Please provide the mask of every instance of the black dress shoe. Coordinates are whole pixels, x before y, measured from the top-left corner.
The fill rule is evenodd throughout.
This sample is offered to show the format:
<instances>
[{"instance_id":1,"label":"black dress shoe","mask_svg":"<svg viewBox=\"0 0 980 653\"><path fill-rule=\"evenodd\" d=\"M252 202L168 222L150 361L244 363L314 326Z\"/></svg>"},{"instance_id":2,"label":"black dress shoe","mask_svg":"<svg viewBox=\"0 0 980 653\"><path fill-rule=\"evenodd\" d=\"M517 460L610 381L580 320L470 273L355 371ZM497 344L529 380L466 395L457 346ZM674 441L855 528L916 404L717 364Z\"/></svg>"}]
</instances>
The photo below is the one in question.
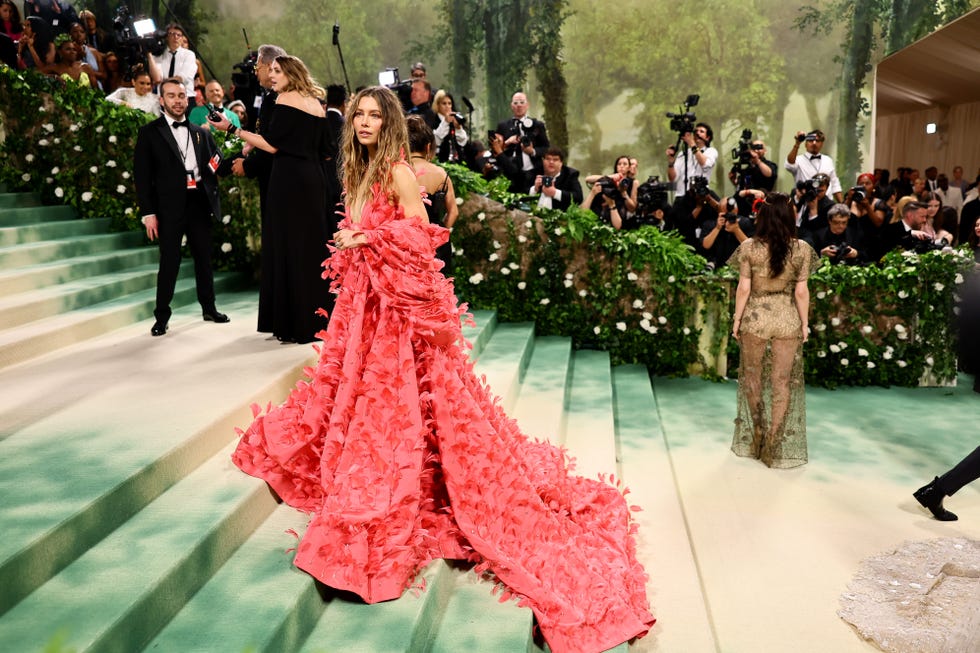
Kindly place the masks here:
<instances>
[{"instance_id":1,"label":"black dress shoe","mask_svg":"<svg viewBox=\"0 0 980 653\"><path fill-rule=\"evenodd\" d=\"M913 496L922 506L930 511L937 520L942 521L954 521L958 520L957 515L947 510L943 506L943 501L945 496L938 486L939 480L937 476L932 482L914 492Z\"/></svg>"},{"instance_id":2,"label":"black dress shoe","mask_svg":"<svg viewBox=\"0 0 980 653\"><path fill-rule=\"evenodd\" d=\"M230 318L225 314L221 313L216 310L211 311L204 311L203 316L204 321L208 321L218 323L226 323L230 321Z\"/></svg>"},{"instance_id":3,"label":"black dress shoe","mask_svg":"<svg viewBox=\"0 0 980 653\"><path fill-rule=\"evenodd\" d=\"M167 322L156 321L151 328L151 336L161 336L167 333L168 327Z\"/></svg>"}]
</instances>

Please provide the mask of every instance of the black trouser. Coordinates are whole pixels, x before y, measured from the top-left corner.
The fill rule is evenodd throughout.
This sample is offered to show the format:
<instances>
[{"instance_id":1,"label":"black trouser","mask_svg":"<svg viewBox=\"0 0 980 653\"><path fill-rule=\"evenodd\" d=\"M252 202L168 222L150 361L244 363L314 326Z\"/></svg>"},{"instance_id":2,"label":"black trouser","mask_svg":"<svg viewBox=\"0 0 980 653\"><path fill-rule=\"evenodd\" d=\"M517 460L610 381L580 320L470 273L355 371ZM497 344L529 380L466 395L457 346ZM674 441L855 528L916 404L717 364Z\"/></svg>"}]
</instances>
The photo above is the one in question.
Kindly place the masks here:
<instances>
[{"instance_id":1,"label":"black trouser","mask_svg":"<svg viewBox=\"0 0 980 653\"><path fill-rule=\"evenodd\" d=\"M977 479L980 478L980 447L978 447L949 471L940 477L938 485L943 494L947 496L951 496L964 486Z\"/></svg>"},{"instance_id":2,"label":"black trouser","mask_svg":"<svg viewBox=\"0 0 980 653\"><path fill-rule=\"evenodd\" d=\"M181 240L186 233L189 248L194 261L197 298L204 312L215 312L215 294L211 264L212 230L211 210L204 190L187 190L187 199L183 215L158 219L160 259L157 283L156 306L154 314L157 321L167 322L171 315L170 304L173 298L181 260Z\"/></svg>"}]
</instances>

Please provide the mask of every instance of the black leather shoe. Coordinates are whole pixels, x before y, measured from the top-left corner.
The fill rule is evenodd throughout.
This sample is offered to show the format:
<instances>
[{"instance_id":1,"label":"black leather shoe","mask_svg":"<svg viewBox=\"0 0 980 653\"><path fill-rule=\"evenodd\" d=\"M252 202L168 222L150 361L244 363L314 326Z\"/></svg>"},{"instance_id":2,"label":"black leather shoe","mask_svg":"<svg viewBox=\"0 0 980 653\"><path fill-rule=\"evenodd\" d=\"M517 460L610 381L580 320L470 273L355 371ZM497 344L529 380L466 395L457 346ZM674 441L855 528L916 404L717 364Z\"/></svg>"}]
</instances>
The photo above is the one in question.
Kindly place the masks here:
<instances>
[{"instance_id":1,"label":"black leather shoe","mask_svg":"<svg viewBox=\"0 0 980 653\"><path fill-rule=\"evenodd\" d=\"M211 311L204 311L203 316L204 321L208 321L218 323L225 323L230 322L230 318L225 314L221 313L216 310Z\"/></svg>"},{"instance_id":2,"label":"black leather shoe","mask_svg":"<svg viewBox=\"0 0 980 653\"><path fill-rule=\"evenodd\" d=\"M957 515L947 510L943 506L943 501L945 496L938 487L939 480L937 476L932 482L914 492L913 496L922 506L930 511L937 520L942 521L954 521L958 520Z\"/></svg>"},{"instance_id":3,"label":"black leather shoe","mask_svg":"<svg viewBox=\"0 0 980 653\"><path fill-rule=\"evenodd\" d=\"M167 322L156 321L151 328L151 336L161 336L167 333L168 327Z\"/></svg>"}]
</instances>

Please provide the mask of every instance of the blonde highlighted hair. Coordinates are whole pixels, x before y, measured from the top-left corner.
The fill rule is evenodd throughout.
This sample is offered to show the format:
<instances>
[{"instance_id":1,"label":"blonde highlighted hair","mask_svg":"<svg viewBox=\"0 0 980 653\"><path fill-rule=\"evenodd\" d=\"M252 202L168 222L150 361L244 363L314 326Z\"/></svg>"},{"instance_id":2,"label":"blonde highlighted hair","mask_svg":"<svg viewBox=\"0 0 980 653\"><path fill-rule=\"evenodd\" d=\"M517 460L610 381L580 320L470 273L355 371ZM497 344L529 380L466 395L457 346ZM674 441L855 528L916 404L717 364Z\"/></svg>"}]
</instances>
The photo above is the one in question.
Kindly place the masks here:
<instances>
[{"instance_id":1,"label":"blonde highlighted hair","mask_svg":"<svg viewBox=\"0 0 980 653\"><path fill-rule=\"evenodd\" d=\"M349 199L352 194L355 200L366 200L374 184L379 184L389 201L394 203L396 199L392 177L392 166L405 159L409 152L407 126L399 99L391 90L382 86L374 86L360 90L348 104L340 147L343 164L343 184ZM380 109L382 121L374 158L369 157L368 149L358 141L356 133L355 116L361 101L366 96L376 101ZM356 197L363 192L364 198Z\"/></svg>"},{"instance_id":2,"label":"blonde highlighted hair","mask_svg":"<svg viewBox=\"0 0 980 653\"><path fill-rule=\"evenodd\" d=\"M287 80L287 86L279 92L294 91L304 96L321 99L325 98L326 93L324 89L318 85L301 59L291 55L284 54L275 57L275 61L280 67Z\"/></svg>"}]
</instances>

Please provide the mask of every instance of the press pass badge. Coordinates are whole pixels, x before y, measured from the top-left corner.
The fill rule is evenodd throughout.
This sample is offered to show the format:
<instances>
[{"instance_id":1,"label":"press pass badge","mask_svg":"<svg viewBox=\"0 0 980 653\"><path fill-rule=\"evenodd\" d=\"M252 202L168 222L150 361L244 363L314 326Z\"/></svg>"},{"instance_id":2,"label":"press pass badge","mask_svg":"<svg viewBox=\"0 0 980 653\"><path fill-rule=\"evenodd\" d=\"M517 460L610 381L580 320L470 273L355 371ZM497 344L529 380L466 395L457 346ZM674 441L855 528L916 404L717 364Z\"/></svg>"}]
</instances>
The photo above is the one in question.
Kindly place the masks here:
<instances>
[{"instance_id":1,"label":"press pass badge","mask_svg":"<svg viewBox=\"0 0 980 653\"><path fill-rule=\"evenodd\" d=\"M216 173L220 163L221 159L219 153L215 153L213 157L208 161L208 166L212 173Z\"/></svg>"},{"instance_id":2,"label":"press pass badge","mask_svg":"<svg viewBox=\"0 0 980 653\"><path fill-rule=\"evenodd\" d=\"M189 190L193 190L197 188L197 182L194 177L193 171L186 171L187 175L187 184L186 188Z\"/></svg>"}]
</instances>

